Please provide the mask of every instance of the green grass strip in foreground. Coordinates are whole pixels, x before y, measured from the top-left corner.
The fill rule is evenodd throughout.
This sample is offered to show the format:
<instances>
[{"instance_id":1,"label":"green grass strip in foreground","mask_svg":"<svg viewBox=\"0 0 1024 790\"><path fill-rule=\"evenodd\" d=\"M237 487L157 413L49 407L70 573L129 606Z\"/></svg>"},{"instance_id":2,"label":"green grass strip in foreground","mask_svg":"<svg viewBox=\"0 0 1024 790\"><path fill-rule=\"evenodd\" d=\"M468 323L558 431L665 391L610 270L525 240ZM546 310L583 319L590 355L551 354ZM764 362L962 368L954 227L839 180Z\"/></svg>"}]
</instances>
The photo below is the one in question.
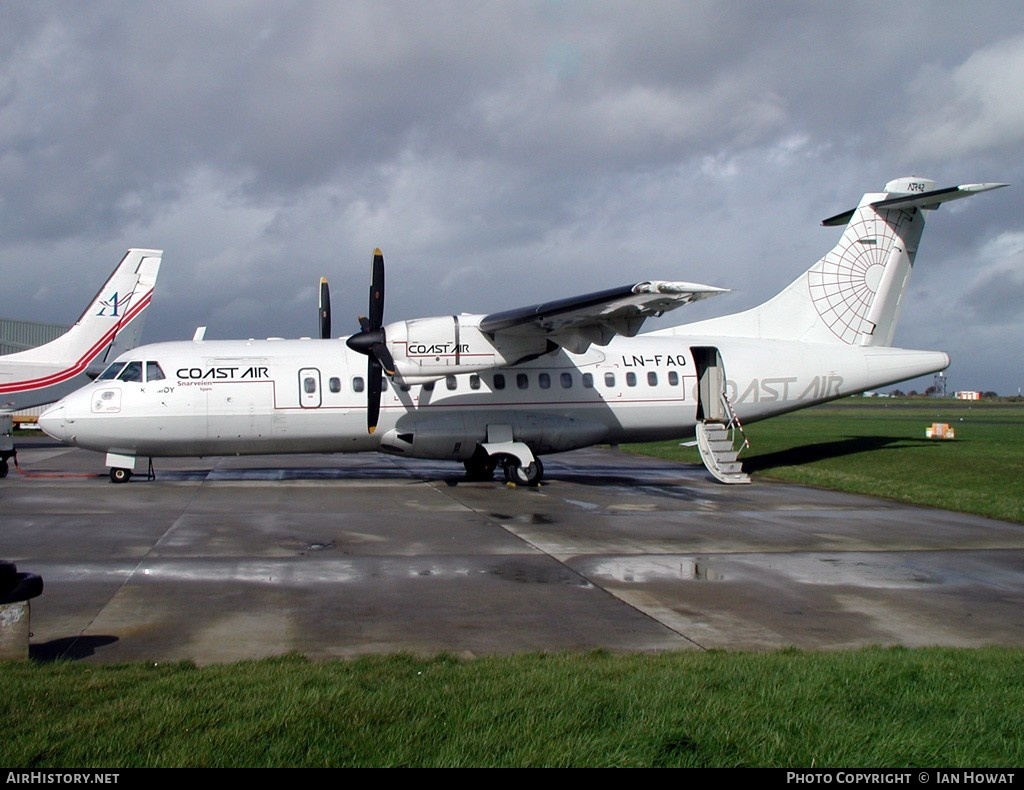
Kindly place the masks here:
<instances>
[{"instance_id":1,"label":"green grass strip in foreground","mask_svg":"<svg viewBox=\"0 0 1024 790\"><path fill-rule=\"evenodd\" d=\"M835 653L772 652L766 653L681 652L656 655L534 655L461 661L446 655L426 660L403 655L317 663L294 657L197 668L190 664L103 666L10 662L0 667L0 698L7 730L0 744L0 766L32 768L262 766L577 766L1008 767L1024 765L1024 680L1021 651L995 648L970 650L877 648Z\"/></svg>"},{"instance_id":2,"label":"green grass strip in foreground","mask_svg":"<svg viewBox=\"0 0 1024 790\"><path fill-rule=\"evenodd\" d=\"M885 497L900 501L1024 523L1024 402L968 402L951 399L883 399L854 397L745 426L752 446L741 454L745 470L753 474L812 486ZM673 441L623 446L623 450L700 464L698 451ZM956 438L952 440L927 439L924 430L937 421L954 427Z\"/></svg>"}]
</instances>

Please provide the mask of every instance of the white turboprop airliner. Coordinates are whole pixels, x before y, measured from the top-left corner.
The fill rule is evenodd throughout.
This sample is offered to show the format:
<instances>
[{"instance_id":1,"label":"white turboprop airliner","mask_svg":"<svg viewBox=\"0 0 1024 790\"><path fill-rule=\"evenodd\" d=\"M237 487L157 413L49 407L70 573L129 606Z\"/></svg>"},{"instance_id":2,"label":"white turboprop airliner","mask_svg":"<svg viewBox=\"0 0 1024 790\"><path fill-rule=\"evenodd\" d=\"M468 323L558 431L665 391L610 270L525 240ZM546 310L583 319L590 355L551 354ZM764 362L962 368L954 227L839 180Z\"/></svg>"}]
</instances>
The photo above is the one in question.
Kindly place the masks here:
<instances>
[{"instance_id":1,"label":"white turboprop airliner","mask_svg":"<svg viewBox=\"0 0 1024 790\"><path fill-rule=\"evenodd\" d=\"M52 403L81 387L122 353L137 346L141 336L143 312L150 304L163 253L158 250L130 249L75 324L65 333L49 343L0 357L0 478L8 474L8 462L15 454L12 436L12 412Z\"/></svg>"},{"instance_id":2,"label":"white turboprop airliner","mask_svg":"<svg viewBox=\"0 0 1024 790\"><path fill-rule=\"evenodd\" d=\"M321 339L204 341L199 331L193 341L145 345L121 356L94 382L50 408L38 420L45 432L67 443L104 452L113 482L129 480L139 457L378 451L411 457L462 461L470 478L489 479L499 465L510 482L532 486L543 478L540 456L592 445L695 437L708 470L722 482L749 482L736 458L736 426L941 370L950 364L946 353L891 348L900 305L928 212L942 203L1006 185L991 183L937 189L929 179L901 178L862 198L857 208L823 221L846 229L833 249L774 298L745 312L639 335L645 319L724 290L694 283L651 281L489 315L449 315L383 324L384 259L375 251L368 317L360 318L361 330L348 338L330 339L327 285L321 282Z\"/></svg>"}]
</instances>

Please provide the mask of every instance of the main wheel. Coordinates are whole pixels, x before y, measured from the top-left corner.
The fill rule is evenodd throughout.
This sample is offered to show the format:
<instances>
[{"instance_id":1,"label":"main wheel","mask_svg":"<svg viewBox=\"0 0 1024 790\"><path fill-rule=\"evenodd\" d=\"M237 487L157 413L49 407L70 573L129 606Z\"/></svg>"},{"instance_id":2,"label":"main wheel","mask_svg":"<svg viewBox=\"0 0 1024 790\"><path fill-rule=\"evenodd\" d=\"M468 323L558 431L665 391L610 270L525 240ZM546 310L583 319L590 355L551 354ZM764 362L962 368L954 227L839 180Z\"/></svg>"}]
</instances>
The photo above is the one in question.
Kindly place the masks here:
<instances>
[{"instance_id":1,"label":"main wheel","mask_svg":"<svg viewBox=\"0 0 1024 790\"><path fill-rule=\"evenodd\" d=\"M7 459L3 459L0 463L0 479L7 477L9 472L9 467Z\"/></svg>"},{"instance_id":2,"label":"main wheel","mask_svg":"<svg viewBox=\"0 0 1024 790\"><path fill-rule=\"evenodd\" d=\"M530 486L535 486L539 484L543 476L543 467L539 458L525 467L516 462L512 461L506 464L504 468L506 480L517 485Z\"/></svg>"},{"instance_id":3,"label":"main wheel","mask_svg":"<svg viewBox=\"0 0 1024 790\"><path fill-rule=\"evenodd\" d=\"M132 476L132 471L125 468L110 468L110 479L112 483L124 483L129 481Z\"/></svg>"},{"instance_id":4,"label":"main wheel","mask_svg":"<svg viewBox=\"0 0 1024 790\"><path fill-rule=\"evenodd\" d=\"M464 462L467 479L474 481L489 481L493 480L494 473L498 462L483 452L479 452Z\"/></svg>"}]
</instances>

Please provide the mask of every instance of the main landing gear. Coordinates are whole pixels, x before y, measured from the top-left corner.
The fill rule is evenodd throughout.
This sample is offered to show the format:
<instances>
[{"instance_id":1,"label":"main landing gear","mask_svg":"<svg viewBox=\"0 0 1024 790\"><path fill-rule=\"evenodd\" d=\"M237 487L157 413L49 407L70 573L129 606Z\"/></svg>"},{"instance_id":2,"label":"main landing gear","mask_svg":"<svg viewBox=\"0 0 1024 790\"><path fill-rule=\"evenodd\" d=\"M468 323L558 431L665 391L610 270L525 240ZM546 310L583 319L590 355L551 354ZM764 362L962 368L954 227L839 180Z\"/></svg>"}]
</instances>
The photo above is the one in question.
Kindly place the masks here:
<instances>
[{"instance_id":1,"label":"main landing gear","mask_svg":"<svg viewBox=\"0 0 1024 790\"><path fill-rule=\"evenodd\" d=\"M543 476L543 467L539 458L535 458L534 461L526 465L520 464L517 459L509 459L504 465L504 473L507 481L516 485L529 486L538 486Z\"/></svg>"},{"instance_id":2,"label":"main landing gear","mask_svg":"<svg viewBox=\"0 0 1024 790\"><path fill-rule=\"evenodd\" d=\"M514 455L490 455L482 448L478 447L476 453L469 459L464 462L467 480L478 482L492 481L496 470L500 464L507 482L522 486L537 486L543 478L543 466L539 458L534 457L532 461L525 464Z\"/></svg>"}]
</instances>

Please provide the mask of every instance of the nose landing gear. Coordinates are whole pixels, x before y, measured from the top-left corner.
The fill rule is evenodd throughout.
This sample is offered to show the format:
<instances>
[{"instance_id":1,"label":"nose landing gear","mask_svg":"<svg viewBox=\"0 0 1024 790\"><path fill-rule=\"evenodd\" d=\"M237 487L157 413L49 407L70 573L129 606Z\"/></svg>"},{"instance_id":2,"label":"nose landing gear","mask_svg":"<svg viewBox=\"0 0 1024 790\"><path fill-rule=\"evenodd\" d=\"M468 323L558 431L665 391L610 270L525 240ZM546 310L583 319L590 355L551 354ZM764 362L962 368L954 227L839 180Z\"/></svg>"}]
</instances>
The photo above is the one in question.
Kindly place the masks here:
<instances>
[{"instance_id":1,"label":"nose landing gear","mask_svg":"<svg viewBox=\"0 0 1024 790\"><path fill-rule=\"evenodd\" d=\"M109 473L110 479L112 483L124 483L129 482L133 474L132 470L124 468L111 468Z\"/></svg>"}]
</instances>

